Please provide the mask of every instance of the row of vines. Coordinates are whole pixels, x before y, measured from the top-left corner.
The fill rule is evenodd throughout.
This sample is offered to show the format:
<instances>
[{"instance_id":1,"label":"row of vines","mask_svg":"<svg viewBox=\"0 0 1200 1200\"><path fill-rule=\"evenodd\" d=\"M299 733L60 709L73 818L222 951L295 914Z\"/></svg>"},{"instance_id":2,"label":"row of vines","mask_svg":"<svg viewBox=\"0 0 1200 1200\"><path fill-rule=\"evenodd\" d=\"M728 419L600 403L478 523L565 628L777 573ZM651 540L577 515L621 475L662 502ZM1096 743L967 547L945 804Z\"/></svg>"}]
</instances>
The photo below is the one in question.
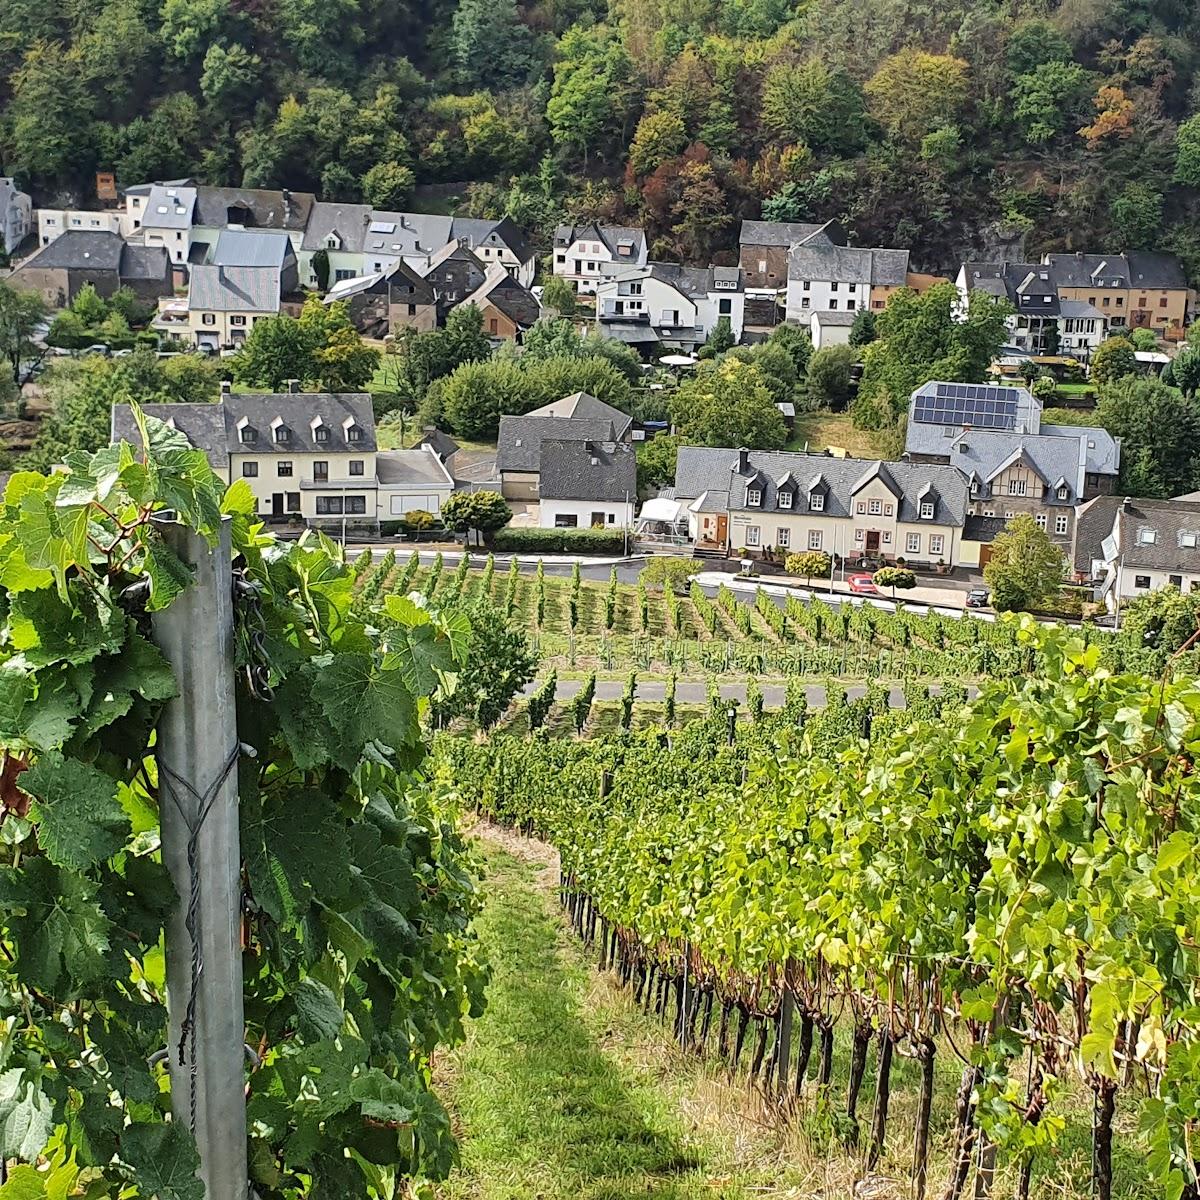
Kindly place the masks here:
<instances>
[{"instance_id":1,"label":"row of vines","mask_svg":"<svg viewBox=\"0 0 1200 1200\"><path fill-rule=\"evenodd\" d=\"M439 755L466 801L495 819L550 839L562 854L562 894L575 926L643 1003L668 1012L679 1040L736 1064L744 1053L762 1089L780 1099L813 1095L848 1146L862 1145L867 1169L885 1153L894 1063L910 1063L917 1077L909 1167L917 1200L932 1190L931 1161L940 1163L944 1200L999 1195L1196 1195L1200 1082L1200 790L1193 757L1200 740L1200 686L1193 677L1113 675L1094 644L1025 622L1016 630L1022 651L1036 656L1039 672L986 684L975 701L914 699L907 711L885 711L877 693L809 715L799 703L733 731L718 712L678 733L646 731L590 741L497 738L481 744L445 739ZM1052 1175L1070 1139L1091 1127L1090 1182ZM836 1030L846 1026L848 1090L840 1100L831 1094ZM949 1125L931 1158L931 1117L936 1103L953 1109ZM959 1085L939 1090L949 1061ZM859 1097L874 1096L869 1117L859 1112Z\"/></svg>"}]
</instances>

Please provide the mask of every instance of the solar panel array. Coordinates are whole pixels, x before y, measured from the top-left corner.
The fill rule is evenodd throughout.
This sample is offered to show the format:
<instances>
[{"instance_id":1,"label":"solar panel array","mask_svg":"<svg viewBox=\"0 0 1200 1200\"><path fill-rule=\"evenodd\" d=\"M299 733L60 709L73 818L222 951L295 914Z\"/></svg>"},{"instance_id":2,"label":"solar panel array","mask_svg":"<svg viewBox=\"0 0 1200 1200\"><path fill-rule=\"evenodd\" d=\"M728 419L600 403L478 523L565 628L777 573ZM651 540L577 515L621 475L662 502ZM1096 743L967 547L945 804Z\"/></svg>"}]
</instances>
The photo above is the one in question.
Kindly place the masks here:
<instances>
[{"instance_id":1,"label":"solar panel array","mask_svg":"<svg viewBox=\"0 0 1200 1200\"><path fill-rule=\"evenodd\" d=\"M916 395L913 417L919 423L960 426L999 430L1013 430L1017 425L1018 393L1013 388L974 384L938 383L931 392Z\"/></svg>"}]
</instances>

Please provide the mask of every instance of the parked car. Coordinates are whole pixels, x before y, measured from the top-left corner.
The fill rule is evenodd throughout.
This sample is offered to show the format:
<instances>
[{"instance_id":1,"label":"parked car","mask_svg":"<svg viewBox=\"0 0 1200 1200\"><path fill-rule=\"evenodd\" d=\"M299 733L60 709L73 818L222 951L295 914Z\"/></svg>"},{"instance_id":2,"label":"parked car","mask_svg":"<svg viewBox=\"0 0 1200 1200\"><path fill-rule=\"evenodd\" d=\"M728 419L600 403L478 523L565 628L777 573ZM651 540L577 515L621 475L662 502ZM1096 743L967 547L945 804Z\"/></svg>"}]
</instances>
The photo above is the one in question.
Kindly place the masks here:
<instances>
[{"instance_id":1,"label":"parked car","mask_svg":"<svg viewBox=\"0 0 1200 1200\"><path fill-rule=\"evenodd\" d=\"M966 607L971 608L983 608L988 605L990 598L990 594L986 588L973 588L968 591L965 602Z\"/></svg>"},{"instance_id":2,"label":"parked car","mask_svg":"<svg viewBox=\"0 0 1200 1200\"><path fill-rule=\"evenodd\" d=\"M872 579L871 575L863 573L848 575L847 582L851 592L860 595L878 595L879 593Z\"/></svg>"}]
</instances>

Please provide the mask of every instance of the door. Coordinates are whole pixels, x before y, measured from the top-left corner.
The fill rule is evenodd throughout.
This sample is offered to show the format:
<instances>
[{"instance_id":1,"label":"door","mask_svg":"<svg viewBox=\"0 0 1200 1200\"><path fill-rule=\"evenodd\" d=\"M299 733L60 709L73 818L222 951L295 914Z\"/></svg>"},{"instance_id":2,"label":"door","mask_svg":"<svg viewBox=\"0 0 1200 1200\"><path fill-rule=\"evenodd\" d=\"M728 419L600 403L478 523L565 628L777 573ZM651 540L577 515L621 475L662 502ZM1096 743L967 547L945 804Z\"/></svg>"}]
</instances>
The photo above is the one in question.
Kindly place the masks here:
<instances>
[{"instance_id":1,"label":"door","mask_svg":"<svg viewBox=\"0 0 1200 1200\"><path fill-rule=\"evenodd\" d=\"M615 303L615 315L624 315L624 301L618 299Z\"/></svg>"},{"instance_id":2,"label":"door","mask_svg":"<svg viewBox=\"0 0 1200 1200\"><path fill-rule=\"evenodd\" d=\"M280 517L285 514L284 505L284 493L272 493L272 517Z\"/></svg>"},{"instance_id":3,"label":"door","mask_svg":"<svg viewBox=\"0 0 1200 1200\"><path fill-rule=\"evenodd\" d=\"M878 554L880 547L880 531L868 530L866 534L866 552L869 554Z\"/></svg>"},{"instance_id":4,"label":"door","mask_svg":"<svg viewBox=\"0 0 1200 1200\"><path fill-rule=\"evenodd\" d=\"M980 547L979 558L979 570L982 571L985 566L990 562L993 554L993 547L989 544L985 544Z\"/></svg>"},{"instance_id":5,"label":"door","mask_svg":"<svg viewBox=\"0 0 1200 1200\"><path fill-rule=\"evenodd\" d=\"M717 522L716 526L717 530L716 537L717 544L721 546L725 546L727 542L728 532L728 518L726 514L719 514L717 518Z\"/></svg>"}]
</instances>

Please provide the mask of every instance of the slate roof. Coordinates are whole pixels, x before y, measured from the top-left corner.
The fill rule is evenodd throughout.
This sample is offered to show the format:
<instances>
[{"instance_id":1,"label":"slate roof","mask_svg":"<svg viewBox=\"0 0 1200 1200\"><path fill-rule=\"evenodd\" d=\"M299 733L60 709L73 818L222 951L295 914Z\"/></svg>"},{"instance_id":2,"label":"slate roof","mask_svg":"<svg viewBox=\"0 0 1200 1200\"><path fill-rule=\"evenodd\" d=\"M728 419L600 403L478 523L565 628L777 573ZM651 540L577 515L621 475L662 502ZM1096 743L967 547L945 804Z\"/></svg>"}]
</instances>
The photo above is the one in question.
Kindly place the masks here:
<instances>
[{"instance_id":1,"label":"slate roof","mask_svg":"<svg viewBox=\"0 0 1200 1200\"><path fill-rule=\"evenodd\" d=\"M1061 437L1085 436L1086 470L1090 473L1117 475L1120 468L1120 440L1115 438L1103 428L1095 427L1048 424L1043 423L1040 428L1040 434Z\"/></svg>"},{"instance_id":2,"label":"slate roof","mask_svg":"<svg viewBox=\"0 0 1200 1200\"><path fill-rule=\"evenodd\" d=\"M690 300L706 300L711 293L731 294L743 290L742 271L735 267L691 267L673 263L649 262L645 266L651 276L674 287ZM731 286L718 287L718 282Z\"/></svg>"},{"instance_id":3,"label":"slate roof","mask_svg":"<svg viewBox=\"0 0 1200 1200\"><path fill-rule=\"evenodd\" d=\"M739 235L739 245L744 246L775 246L788 248L810 240L834 244L829 235L833 222L817 223L798 223L743 220Z\"/></svg>"},{"instance_id":4,"label":"slate roof","mask_svg":"<svg viewBox=\"0 0 1200 1200\"><path fill-rule=\"evenodd\" d=\"M963 541L967 540L987 544L991 543L997 535L1003 532L1008 523L1005 517L990 517L968 515L965 519L963 530Z\"/></svg>"},{"instance_id":5,"label":"slate roof","mask_svg":"<svg viewBox=\"0 0 1200 1200\"><path fill-rule=\"evenodd\" d=\"M1088 319L1108 320L1108 316L1086 301L1081 300L1061 299L1059 303L1059 314L1062 318L1075 320Z\"/></svg>"},{"instance_id":6,"label":"slate roof","mask_svg":"<svg viewBox=\"0 0 1200 1200\"><path fill-rule=\"evenodd\" d=\"M836 458L820 455L786 452L747 451L747 470L738 472L740 450L732 448L679 447L675 485L677 498L690 500L708 493L728 493L728 511L803 513L807 509L798 501L792 509L777 508L777 484L790 474L804 494L819 478L826 490L822 516L848 518L852 515L853 495L870 479L881 475L899 497L898 521L919 523L919 493L928 484L936 493L934 525L962 526L968 498L965 478L953 466ZM745 502L746 483L757 473L764 493L761 506L748 507Z\"/></svg>"},{"instance_id":7,"label":"slate roof","mask_svg":"<svg viewBox=\"0 0 1200 1200\"><path fill-rule=\"evenodd\" d=\"M1054 279L1059 287L1110 289L1128 289L1130 285L1129 265L1125 257L1120 255L1056 253L1045 256L1048 264L1053 270Z\"/></svg>"},{"instance_id":8,"label":"slate roof","mask_svg":"<svg viewBox=\"0 0 1200 1200\"><path fill-rule=\"evenodd\" d=\"M498 263L492 263L488 265L483 283L460 303L477 305L492 304L521 328L527 328L535 323L540 315L540 307L536 297L514 278Z\"/></svg>"},{"instance_id":9,"label":"slate roof","mask_svg":"<svg viewBox=\"0 0 1200 1200\"><path fill-rule=\"evenodd\" d=\"M434 287L414 269L401 259L382 271L340 280L332 283L324 298L324 303L329 304L368 292L388 292L390 300L393 288L408 288L412 291L401 292L406 303L423 305L434 304L436 297Z\"/></svg>"},{"instance_id":10,"label":"slate roof","mask_svg":"<svg viewBox=\"0 0 1200 1200\"><path fill-rule=\"evenodd\" d=\"M909 254L907 250L861 248L819 244L811 241L790 250L788 260L788 280L859 283L890 287L902 287L906 281Z\"/></svg>"},{"instance_id":11,"label":"slate roof","mask_svg":"<svg viewBox=\"0 0 1200 1200\"><path fill-rule=\"evenodd\" d=\"M336 232L341 242L340 250L349 253L361 252L365 232L370 219L370 206L363 204L354 204L337 202L315 202L301 243L302 249L313 251L326 248L326 240L331 232Z\"/></svg>"},{"instance_id":12,"label":"slate roof","mask_svg":"<svg viewBox=\"0 0 1200 1200\"><path fill-rule=\"evenodd\" d=\"M290 239L284 231L225 229L219 233L210 264L231 267L268 267L281 268L294 253Z\"/></svg>"},{"instance_id":13,"label":"slate roof","mask_svg":"<svg viewBox=\"0 0 1200 1200\"><path fill-rule=\"evenodd\" d=\"M161 281L165 280L169 267L169 256L165 247L133 244L125 244L120 259L119 276L122 281L141 279Z\"/></svg>"},{"instance_id":14,"label":"slate roof","mask_svg":"<svg viewBox=\"0 0 1200 1200\"><path fill-rule=\"evenodd\" d=\"M569 247L577 240L598 241L605 245L615 260L636 262L640 260L645 246L645 233L641 228L598 224L590 221L574 225L559 225L554 234L555 245L560 248ZM627 243L629 247L628 254L619 253L620 246Z\"/></svg>"},{"instance_id":15,"label":"slate roof","mask_svg":"<svg viewBox=\"0 0 1200 1200\"><path fill-rule=\"evenodd\" d=\"M532 411L525 416L532 417L579 418L607 421L611 423L617 439L622 439L632 424L632 418L618 409L583 391L566 396Z\"/></svg>"},{"instance_id":16,"label":"slate roof","mask_svg":"<svg viewBox=\"0 0 1200 1200\"><path fill-rule=\"evenodd\" d=\"M1132 288L1142 287L1168 289L1186 289L1188 285L1182 263L1178 256L1173 254L1143 251L1132 251L1126 256Z\"/></svg>"},{"instance_id":17,"label":"slate roof","mask_svg":"<svg viewBox=\"0 0 1200 1200\"><path fill-rule=\"evenodd\" d=\"M500 418L497 451L497 469L501 472L539 472L541 465L541 445L544 439L581 442L589 440L600 442L617 440L612 420L581 418L506 416Z\"/></svg>"},{"instance_id":18,"label":"slate roof","mask_svg":"<svg viewBox=\"0 0 1200 1200\"><path fill-rule=\"evenodd\" d=\"M22 269L49 269L119 271L124 243L119 235L110 231L67 230L44 247L22 265Z\"/></svg>"},{"instance_id":19,"label":"slate roof","mask_svg":"<svg viewBox=\"0 0 1200 1200\"><path fill-rule=\"evenodd\" d=\"M477 266L481 275L486 273L482 260L468 247L452 240L436 250L428 258L425 263L415 268L420 275L427 277L431 271L450 259L463 260Z\"/></svg>"},{"instance_id":20,"label":"slate roof","mask_svg":"<svg viewBox=\"0 0 1200 1200\"><path fill-rule=\"evenodd\" d=\"M167 404L148 403L142 405L144 413L171 424L184 435L193 446L206 452L214 469L220 471L228 470L229 458L224 409L218 403L189 403ZM125 403L113 406L110 421L110 436L113 441L126 441L140 448L140 439L130 406Z\"/></svg>"},{"instance_id":21,"label":"slate roof","mask_svg":"<svg viewBox=\"0 0 1200 1200\"><path fill-rule=\"evenodd\" d=\"M1200 573L1200 503L1166 500L1133 498L1117 506L1116 519L1120 526L1119 535L1120 553L1125 575L1138 568L1171 572ZM1183 546L1183 535L1195 536L1196 546ZM1153 541L1143 540L1148 532L1153 534Z\"/></svg>"},{"instance_id":22,"label":"slate roof","mask_svg":"<svg viewBox=\"0 0 1200 1200\"><path fill-rule=\"evenodd\" d=\"M1073 551L1073 569L1075 573L1090 577L1092 573L1092 562L1103 560L1102 543L1112 532L1116 513L1122 502L1122 497L1115 495L1097 496L1076 509Z\"/></svg>"},{"instance_id":23,"label":"slate roof","mask_svg":"<svg viewBox=\"0 0 1200 1200\"><path fill-rule=\"evenodd\" d=\"M449 239L465 239L467 246L471 248L491 239L501 242L512 252L519 262L524 263L533 257L533 252L522 230L508 216L497 221L456 216L452 218Z\"/></svg>"},{"instance_id":24,"label":"slate roof","mask_svg":"<svg viewBox=\"0 0 1200 1200\"><path fill-rule=\"evenodd\" d=\"M167 183L153 185L150 189L140 218L142 226L158 229L186 229L192 226L197 199L197 191L195 187Z\"/></svg>"},{"instance_id":25,"label":"slate roof","mask_svg":"<svg viewBox=\"0 0 1200 1200\"><path fill-rule=\"evenodd\" d=\"M428 426L422 432L420 444L430 446L443 462L459 449L459 445L451 436L440 430Z\"/></svg>"},{"instance_id":26,"label":"slate roof","mask_svg":"<svg viewBox=\"0 0 1200 1200\"><path fill-rule=\"evenodd\" d=\"M278 267L264 267L197 265L192 268L189 281L188 308L192 311L279 313L281 297L281 273Z\"/></svg>"},{"instance_id":27,"label":"slate roof","mask_svg":"<svg viewBox=\"0 0 1200 1200\"><path fill-rule=\"evenodd\" d=\"M453 482L438 456L429 450L415 448L409 449L376 452L376 476L380 485L442 488L453 486Z\"/></svg>"},{"instance_id":28,"label":"slate roof","mask_svg":"<svg viewBox=\"0 0 1200 1200\"><path fill-rule=\"evenodd\" d=\"M548 438L542 441L540 450L539 497L544 500L616 501L636 500L636 453L632 444L612 441L584 441Z\"/></svg>"},{"instance_id":29,"label":"slate roof","mask_svg":"<svg viewBox=\"0 0 1200 1200\"><path fill-rule=\"evenodd\" d=\"M853 326L858 313L854 311L839 311L813 310L810 315L810 319L817 319L820 324L831 326Z\"/></svg>"},{"instance_id":30,"label":"slate roof","mask_svg":"<svg viewBox=\"0 0 1200 1200\"><path fill-rule=\"evenodd\" d=\"M271 228L297 231L305 229L316 202L313 193L263 189L199 187L196 191L195 225L219 228L232 224L240 224L259 229ZM233 214L232 219L230 209L246 210Z\"/></svg>"},{"instance_id":31,"label":"slate roof","mask_svg":"<svg viewBox=\"0 0 1200 1200\"><path fill-rule=\"evenodd\" d=\"M452 218L445 215L396 212L381 210L370 210L370 219L363 233L362 251L368 255L407 254L432 253L451 241Z\"/></svg>"}]
</instances>

